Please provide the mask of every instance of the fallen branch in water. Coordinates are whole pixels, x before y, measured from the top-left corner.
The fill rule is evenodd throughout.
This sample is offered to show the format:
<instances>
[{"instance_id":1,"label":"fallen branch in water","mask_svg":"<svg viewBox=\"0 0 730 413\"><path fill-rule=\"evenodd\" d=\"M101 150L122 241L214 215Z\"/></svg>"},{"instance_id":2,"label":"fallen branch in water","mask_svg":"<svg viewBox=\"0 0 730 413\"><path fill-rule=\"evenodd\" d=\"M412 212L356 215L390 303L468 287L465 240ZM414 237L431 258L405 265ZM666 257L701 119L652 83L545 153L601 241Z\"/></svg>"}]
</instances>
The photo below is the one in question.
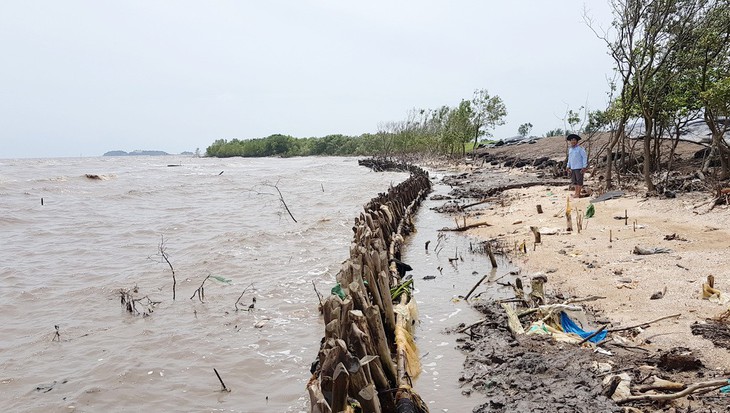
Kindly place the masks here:
<instances>
[{"instance_id":1,"label":"fallen branch in water","mask_svg":"<svg viewBox=\"0 0 730 413\"><path fill-rule=\"evenodd\" d=\"M147 296L139 298L134 298L134 294L138 293L138 289L136 286L129 290L120 290L121 305L131 314L136 315L149 316L154 311L154 307L161 303L158 301L153 301ZM146 306L141 313L137 308L137 304L145 305ZM146 302L141 302L146 299Z\"/></svg>"},{"instance_id":2,"label":"fallen branch in water","mask_svg":"<svg viewBox=\"0 0 730 413\"><path fill-rule=\"evenodd\" d=\"M220 375L215 368L213 369L222 387L221 391L229 392L232 391L228 388L227 388L222 379Z\"/></svg>"},{"instance_id":3,"label":"fallen branch in water","mask_svg":"<svg viewBox=\"0 0 730 413\"><path fill-rule=\"evenodd\" d=\"M279 198L282 204L289 215L294 222L296 223L298 222L293 216L285 201L284 200L283 196L279 188L278 187L278 180L277 183L273 185L268 184L270 185L267 186L271 186L276 189L277 193L279 194Z\"/></svg>"},{"instance_id":4,"label":"fallen branch in water","mask_svg":"<svg viewBox=\"0 0 730 413\"><path fill-rule=\"evenodd\" d=\"M456 330L457 333L463 333L469 329L473 327L488 321L487 319L483 319Z\"/></svg>"},{"instance_id":5,"label":"fallen branch in water","mask_svg":"<svg viewBox=\"0 0 730 413\"><path fill-rule=\"evenodd\" d=\"M439 231L465 231L469 229L475 228L483 226L490 226L492 225L486 222L478 222L480 223L476 223L467 225L461 227L453 228L444 228Z\"/></svg>"},{"instance_id":6,"label":"fallen branch in water","mask_svg":"<svg viewBox=\"0 0 730 413\"><path fill-rule=\"evenodd\" d=\"M472 288L467 294L464 299L465 301L469 301L468 300L471 295L482 282L490 276L495 274L494 270L489 273L490 274L485 274Z\"/></svg>"},{"instance_id":7,"label":"fallen branch in water","mask_svg":"<svg viewBox=\"0 0 730 413\"><path fill-rule=\"evenodd\" d=\"M318 297L319 301L319 307L321 313L323 309L322 295L317 289L314 280L312 280L312 282L314 290Z\"/></svg>"},{"instance_id":8,"label":"fallen branch in water","mask_svg":"<svg viewBox=\"0 0 730 413\"><path fill-rule=\"evenodd\" d=\"M161 241L158 245L158 251L157 255L161 258L162 262L167 263L171 271L172 275L173 282L172 291L173 296L172 298L174 302L176 295L176 282L175 271L169 259L165 246L164 235L161 235ZM152 257L147 257L150 258Z\"/></svg>"},{"instance_id":9,"label":"fallen branch in water","mask_svg":"<svg viewBox=\"0 0 730 413\"><path fill-rule=\"evenodd\" d=\"M237 311L239 310L238 305L238 304L245 293L249 288L253 286L253 283L250 284L245 288L234 304L235 310Z\"/></svg>"},{"instance_id":10,"label":"fallen branch in water","mask_svg":"<svg viewBox=\"0 0 730 413\"><path fill-rule=\"evenodd\" d=\"M204 298L204 285L205 281L209 279L212 276L209 274L203 281L198 289L195 290L193 294L190 298L192 300L196 295L197 294L200 301L201 302L203 302Z\"/></svg>"}]
</instances>

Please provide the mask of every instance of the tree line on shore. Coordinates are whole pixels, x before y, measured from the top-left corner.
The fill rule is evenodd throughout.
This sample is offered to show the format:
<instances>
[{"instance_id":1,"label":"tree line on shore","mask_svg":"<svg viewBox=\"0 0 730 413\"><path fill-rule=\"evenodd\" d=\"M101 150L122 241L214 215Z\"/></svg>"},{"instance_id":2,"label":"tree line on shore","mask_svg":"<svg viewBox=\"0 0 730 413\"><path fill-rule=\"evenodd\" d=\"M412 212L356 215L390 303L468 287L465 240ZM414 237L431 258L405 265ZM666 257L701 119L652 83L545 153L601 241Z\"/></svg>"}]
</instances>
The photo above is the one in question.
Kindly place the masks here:
<instances>
[{"instance_id":1,"label":"tree line on shore","mask_svg":"<svg viewBox=\"0 0 730 413\"><path fill-rule=\"evenodd\" d=\"M472 148L478 145L480 138L491 137L491 130L504 123L507 112L505 105L499 96L490 96L487 90L475 90L472 100L463 99L457 107L442 106L437 109L412 109L405 120L380 123L376 133L367 133L357 136L349 136L336 134L323 137L297 138L288 135L276 134L264 138L250 139L217 140L205 150L207 156L223 157L240 156L245 157L335 155L379 156L384 157L402 156L415 153L441 155L463 155Z\"/></svg>"},{"instance_id":2,"label":"tree line on shore","mask_svg":"<svg viewBox=\"0 0 730 413\"><path fill-rule=\"evenodd\" d=\"M591 111L582 107L577 111L567 110L564 119L565 128L548 131L545 136L578 133L590 135L599 132L609 132L609 143L595 154L606 158L603 175L605 187L612 187L615 175L637 166L628 164L638 146L640 154L639 168L649 192L655 191L654 176L661 170L671 170L674 151L689 124L704 121L712 136L700 171L721 181L730 178L730 147L724 138L730 131L730 0L609 0L613 17L609 28L597 27L587 14L585 18L587 27L605 43L614 63L614 77L608 84L609 103L605 109ZM404 120L380 123L377 132L357 136L331 135L319 138L296 138L285 135L272 135L265 138L241 140L216 140L206 151L207 156L257 156L359 155L393 157L414 154L462 156L492 136L492 131L504 122L508 110L499 96L491 96L486 89L477 89L471 99L464 99L455 107L445 106L435 109L412 109ZM637 119L644 124L638 144L628 132ZM526 122L518 130L523 137L530 132L532 125Z\"/></svg>"},{"instance_id":3,"label":"tree line on shore","mask_svg":"<svg viewBox=\"0 0 730 413\"><path fill-rule=\"evenodd\" d=\"M605 157L604 184L607 188L612 187L615 173L627 170L630 157L625 155L638 143L630 139L630 125L638 119L643 125L638 144L640 156L639 169L649 193L656 192L655 180L658 172L671 171L678 142L684 138L688 124L704 121L712 136L700 173L716 172L712 178L719 180L730 178L730 150L724 136L730 131L730 0L609 0L614 19L608 29L597 28L587 16L586 23L600 39L604 40L614 63L615 76L610 85L610 102L607 109L602 112L602 128L610 132L610 139L603 151Z\"/></svg>"}]
</instances>

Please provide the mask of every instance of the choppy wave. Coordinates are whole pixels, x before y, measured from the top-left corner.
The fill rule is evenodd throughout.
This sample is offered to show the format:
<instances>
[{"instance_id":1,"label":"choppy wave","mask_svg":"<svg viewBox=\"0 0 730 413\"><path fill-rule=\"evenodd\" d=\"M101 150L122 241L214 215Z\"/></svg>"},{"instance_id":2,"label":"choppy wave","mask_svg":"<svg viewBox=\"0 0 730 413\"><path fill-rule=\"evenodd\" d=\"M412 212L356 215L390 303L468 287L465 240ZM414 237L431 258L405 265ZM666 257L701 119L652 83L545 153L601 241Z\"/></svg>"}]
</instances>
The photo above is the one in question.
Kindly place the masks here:
<instances>
[{"instance_id":1,"label":"choppy wave","mask_svg":"<svg viewBox=\"0 0 730 413\"><path fill-rule=\"evenodd\" d=\"M404 173L375 174L358 166L354 158L241 159L145 158L126 157L117 159L86 158L15 161L0 163L4 213L0 218L3 236L0 260L5 266L0 273L0 320L4 325L0 348L0 392L9 411L92 411L142 408L161 411L201 411L205 410L248 411L304 411L304 390L310 364L317 352L322 329L312 281L326 292L334 280L334 270L348 253L352 222L363 206L374 194L407 177ZM120 304L120 291L136 288L138 296L158 303L149 316L131 315ZM276 190L263 184L276 184L298 222L293 222L282 206ZM233 392L222 395L212 368L216 368ZM203 300L195 293L209 273L230 281L205 280ZM176 298L172 299L173 266Z\"/></svg>"}]
</instances>

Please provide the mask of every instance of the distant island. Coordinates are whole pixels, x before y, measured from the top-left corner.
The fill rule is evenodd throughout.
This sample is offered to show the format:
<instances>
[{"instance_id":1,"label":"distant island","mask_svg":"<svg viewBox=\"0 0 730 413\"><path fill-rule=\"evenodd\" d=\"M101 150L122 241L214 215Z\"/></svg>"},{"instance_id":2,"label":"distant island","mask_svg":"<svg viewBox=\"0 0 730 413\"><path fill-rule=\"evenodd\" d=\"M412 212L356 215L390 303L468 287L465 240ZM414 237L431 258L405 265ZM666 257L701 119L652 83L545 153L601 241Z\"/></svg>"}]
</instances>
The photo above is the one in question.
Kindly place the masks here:
<instances>
[{"instance_id":1,"label":"distant island","mask_svg":"<svg viewBox=\"0 0 730 413\"><path fill-rule=\"evenodd\" d=\"M130 152L119 150L115 150L113 151L109 151L103 154L103 156L165 156L172 155L164 151L150 150L137 150ZM183 152L179 155L188 155L190 156L195 155L191 152Z\"/></svg>"}]
</instances>

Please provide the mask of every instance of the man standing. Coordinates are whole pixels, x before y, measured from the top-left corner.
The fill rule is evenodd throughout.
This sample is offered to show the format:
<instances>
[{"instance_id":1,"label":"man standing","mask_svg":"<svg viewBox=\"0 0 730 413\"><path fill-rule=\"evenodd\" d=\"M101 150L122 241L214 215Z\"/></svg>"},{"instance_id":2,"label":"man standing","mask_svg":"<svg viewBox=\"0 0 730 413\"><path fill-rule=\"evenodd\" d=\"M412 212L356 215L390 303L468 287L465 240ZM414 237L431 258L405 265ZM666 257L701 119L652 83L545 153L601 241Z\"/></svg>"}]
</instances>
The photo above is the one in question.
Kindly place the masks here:
<instances>
[{"instance_id":1,"label":"man standing","mask_svg":"<svg viewBox=\"0 0 730 413\"><path fill-rule=\"evenodd\" d=\"M587 167L587 155L585 149L577 144L581 138L578 134L569 134L566 138L570 146L568 154L567 170L570 175L570 182L575 186L575 191L572 197L576 198L580 198L583 185L584 172Z\"/></svg>"}]
</instances>

